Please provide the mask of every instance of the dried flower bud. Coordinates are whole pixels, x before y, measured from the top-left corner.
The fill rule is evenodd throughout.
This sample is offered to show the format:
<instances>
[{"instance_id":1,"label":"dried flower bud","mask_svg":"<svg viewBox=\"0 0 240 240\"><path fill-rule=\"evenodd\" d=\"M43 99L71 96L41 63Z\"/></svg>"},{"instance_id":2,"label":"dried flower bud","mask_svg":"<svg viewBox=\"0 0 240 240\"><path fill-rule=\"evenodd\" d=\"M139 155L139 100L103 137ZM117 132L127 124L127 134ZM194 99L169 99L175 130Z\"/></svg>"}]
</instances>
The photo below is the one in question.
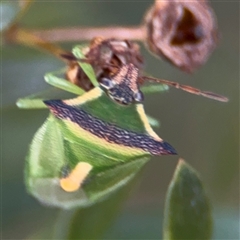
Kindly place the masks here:
<instances>
[{"instance_id":1,"label":"dried flower bud","mask_svg":"<svg viewBox=\"0 0 240 240\"><path fill-rule=\"evenodd\" d=\"M109 39L105 39L101 37L96 37L91 41L89 45L82 49L85 55L86 59L92 66L95 72L98 81L101 81L102 78L108 78L113 75L118 71L121 66L126 64L131 63L139 69L143 69L143 58L140 52L140 48L138 44L132 42L127 40L119 40L111 38ZM61 57L68 61L68 68L66 74L67 79L73 83L88 91L94 87L89 79L80 67L76 61L76 59L72 53L61 54Z\"/></svg>"},{"instance_id":2,"label":"dried flower bud","mask_svg":"<svg viewBox=\"0 0 240 240\"><path fill-rule=\"evenodd\" d=\"M147 45L151 52L158 56L163 56L173 64L181 69L185 71L191 72L201 65L205 63L208 57L215 47L217 40L217 30L216 23L213 12L206 1L194 0L190 1L186 0L157 0L148 12L145 18L145 25Z\"/></svg>"}]
</instances>

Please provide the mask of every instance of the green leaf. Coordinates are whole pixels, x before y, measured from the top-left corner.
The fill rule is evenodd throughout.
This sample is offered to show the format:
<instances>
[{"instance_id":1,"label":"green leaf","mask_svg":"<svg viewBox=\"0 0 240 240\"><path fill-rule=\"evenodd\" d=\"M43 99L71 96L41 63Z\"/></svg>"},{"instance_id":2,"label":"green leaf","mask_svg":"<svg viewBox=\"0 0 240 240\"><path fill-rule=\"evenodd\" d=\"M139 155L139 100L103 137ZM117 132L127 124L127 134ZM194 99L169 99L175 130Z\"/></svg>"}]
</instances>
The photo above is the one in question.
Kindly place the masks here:
<instances>
[{"instance_id":1,"label":"green leaf","mask_svg":"<svg viewBox=\"0 0 240 240\"><path fill-rule=\"evenodd\" d=\"M61 75L59 74L65 73L66 69L61 69L61 70L48 73L44 76L45 81L49 84L55 87L53 88L49 88L46 90L33 94L30 95L23 98L18 99L16 103L17 106L22 109L45 109L48 107L44 104L43 100L51 99L56 97L54 96L59 89L61 89L67 92L69 92L77 95L81 95L85 93L85 91L76 85L58 76Z\"/></svg>"},{"instance_id":2,"label":"green leaf","mask_svg":"<svg viewBox=\"0 0 240 240\"><path fill-rule=\"evenodd\" d=\"M124 201L128 196L135 184L137 179L136 178L130 182L118 191L114 193L111 197L104 200L92 206L85 208L75 210L67 211L63 210L60 214L59 218L57 222L55 230L54 239L91 239L100 239L107 229L112 225L114 220L117 216ZM115 177L116 177L119 172L115 172ZM111 178L113 181L114 177L112 174ZM138 168L137 163L134 167Z\"/></svg>"},{"instance_id":3,"label":"green leaf","mask_svg":"<svg viewBox=\"0 0 240 240\"><path fill-rule=\"evenodd\" d=\"M91 65L87 63L79 62L78 62L81 67L85 73L89 78L92 83L95 87L99 86L99 84L96 78L95 73ZM85 59L85 55L82 53L82 49L86 46L75 46L72 51L72 52L76 58L81 59Z\"/></svg>"},{"instance_id":4,"label":"green leaf","mask_svg":"<svg viewBox=\"0 0 240 240\"><path fill-rule=\"evenodd\" d=\"M21 98L17 100L16 104L18 108L25 109L43 109L48 107L44 104L42 99L35 99L25 98Z\"/></svg>"},{"instance_id":5,"label":"green leaf","mask_svg":"<svg viewBox=\"0 0 240 240\"><path fill-rule=\"evenodd\" d=\"M53 87L50 87L45 90L29 95L23 98L18 99L16 103L17 106L22 109L45 109L48 107L44 104L43 100L52 99L56 98L63 97L69 98L69 94L66 93L68 92L63 92L63 91L57 88Z\"/></svg>"},{"instance_id":6,"label":"green leaf","mask_svg":"<svg viewBox=\"0 0 240 240\"><path fill-rule=\"evenodd\" d=\"M149 85L141 87L141 91L145 94L149 94L153 93L162 92L169 90L169 86L164 84L151 84L153 85Z\"/></svg>"},{"instance_id":7,"label":"green leaf","mask_svg":"<svg viewBox=\"0 0 240 240\"><path fill-rule=\"evenodd\" d=\"M40 109L47 108L43 101L44 100L55 98L59 98L60 97L55 97L56 93L60 89L77 95L81 95L85 93L85 91L76 85L60 77L60 74L65 73L66 69L61 69L61 70L48 73L44 76L44 78L46 82L54 87L49 88L46 90L32 94L23 98L18 99L16 103L17 106L22 109Z\"/></svg>"},{"instance_id":8,"label":"green leaf","mask_svg":"<svg viewBox=\"0 0 240 240\"><path fill-rule=\"evenodd\" d=\"M159 120L158 120L155 118L151 116L147 115L147 118L149 123L152 127L159 128L160 127L160 123Z\"/></svg>"},{"instance_id":9,"label":"green leaf","mask_svg":"<svg viewBox=\"0 0 240 240\"><path fill-rule=\"evenodd\" d=\"M194 240L198 239L204 240L211 239L212 231L212 214L211 209L208 198L204 190L203 185L196 172L192 167L187 164L184 160L180 160L175 171L173 178L168 189L166 201L165 205L164 222L164 240L176 240L183 239Z\"/></svg>"},{"instance_id":10,"label":"green leaf","mask_svg":"<svg viewBox=\"0 0 240 240\"><path fill-rule=\"evenodd\" d=\"M76 85L62 78L60 78L56 76L52 73L49 73L45 75L44 78L47 83L53 86L69 92L73 93L77 95L81 95L86 92L85 91Z\"/></svg>"},{"instance_id":11,"label":"green leaf","mask_svg":"<svg viewBox=\"0 0 240 240\"><path fill-rule=\"evenodd\" d=\"M29 152L26 160L25 171L25 181L29 192L33 194L37 198L41 200L39 201L45 202L44 194L45 195L47 194L47 190L44 185L46 185L58 176L61 171L61 169L65 162L63 139L61 132L57 126L55 122L54 118L50 113L50 115L45 122L37 132L34 137L30 146ZM49 199L53 198L54 193L50 192Z\"/></svg>"}]
</instances>

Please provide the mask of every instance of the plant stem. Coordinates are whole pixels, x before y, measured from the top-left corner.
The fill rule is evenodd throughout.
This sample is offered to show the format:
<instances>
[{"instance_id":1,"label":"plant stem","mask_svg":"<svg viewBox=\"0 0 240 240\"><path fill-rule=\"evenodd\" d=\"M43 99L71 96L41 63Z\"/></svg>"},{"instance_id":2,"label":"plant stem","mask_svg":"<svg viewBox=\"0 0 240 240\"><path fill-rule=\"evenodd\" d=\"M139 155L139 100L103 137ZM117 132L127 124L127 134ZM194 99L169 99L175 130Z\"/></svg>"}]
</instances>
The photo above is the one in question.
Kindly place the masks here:
<instances>
[{"instance_id":1,"label":"plant stem","mask_svg":"<svg viewBox=\"0 0 240 240\"><path fill-rule=\"evenodd\" d=\"M59 42L76 41L91 40L95 37L101 36L105 38L110 38L125 39L143 41L144 39L144 32L142 26L126 27L110 26L108 27L81 27L63 28L59 28L48 30L31 30L32 34L36 35L38 37L50 42Z\"/></svg>"},{"instance_id":2,"label":"plant stem","mask_svg":"<svg viewBox=\"0 0 240 240\"><path fill-rule=\"evenodd\" d=\"M8 29L4 34L5 38L5 43L14 43L29 46L27 47L39 48L48 52L65 61L60 55L66 53L62 48L52 43L55 42L63 42L86 41L90 41L95 37L102 36L105 38L109 38L126 39L131 40L144 41L145 37L145 33L142 26L132 27L117 27L119 26L101 27L97 28L93 27L88 27L60 28L45 30L33 30L21 28L15 24Z\"/></svg>"},{"instance_id":3,"label":"plant stem","mask_svg":"<svg viewBox=\"0 0 240 240\"><path fill-rule=\"evenodd\" d=\"M25 45L29 47L39 48L48 52L49 53L50 53L61 59L60 54L62 54L66 52L56 45L49 43L51 42L46 41L31 33L31 32L21 28L18 28L18 26L15 26L11 28L5 33L5 42L8 43L15 43Z\"/></svg>"}]
</instances>

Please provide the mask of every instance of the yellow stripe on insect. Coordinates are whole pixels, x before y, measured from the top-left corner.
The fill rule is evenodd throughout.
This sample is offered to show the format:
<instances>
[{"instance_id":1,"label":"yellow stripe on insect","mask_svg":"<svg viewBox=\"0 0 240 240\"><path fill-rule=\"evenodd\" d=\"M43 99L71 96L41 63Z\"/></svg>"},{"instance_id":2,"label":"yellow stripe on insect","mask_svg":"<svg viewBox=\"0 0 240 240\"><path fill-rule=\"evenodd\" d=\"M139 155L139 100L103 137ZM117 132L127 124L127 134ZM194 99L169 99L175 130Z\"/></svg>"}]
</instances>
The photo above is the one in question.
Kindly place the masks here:
<instances>
[{"instance_id":1,"label":"yellow stripe on insect","mask_svg":"<svg viewBox=\"0 0 240 240\"><path fill-rule=\"evenodd\" d=\"M126 146L119 144L118 144L111 142L111 143L106 139L101 138L82 128L76 123L72 122L68 120L62 120L70 131L72 133L76 136L92 144L92 143L96 143L97 147L101 146L102 148L112 152L115 153L121 154L123 156L130 156L128 157L140 156L149 155L149 153L141 148Z\"/></svg>"},{"instance_id":2,"label":"yellow stripe on insect","mask_svg":"<svg viewBox=\"0 0 240 240\"><path fill-rule=\"evenodd\" d=\"M148 134L154 138L155 140L160 141L164 141L155 133L150 125L144 110L144 108L142 104L136 104L136 106L137 112L138 112L143 124L144 124L144 126Z\"/></svg>"},{"instance_id":3,"label":"yellow stripe on insect","mask_svg":"<svg viewBox=\"0 0 240 240\"><path fill-rule=\"evenodd\" d=\"M60 179L60 185L63 190L67 192L73 192L78 190L81 186L83 182L84 181L91 170L93 166L86 162L79 162L69 175L65 178Z\"/></svg>"},{"instance_id":4,"label":"yellow stripe on insect","mask_svg":"<svg viewBox=\"0 0 240 240\"><path fill-rule=\"evenodd\" d=\"M66 104L71 106L83 104L89 101L96 99L102 95L103 93L103 91L98 87L95 88L83 95L73 99L67 100L63 100L62 102Z\"/></svg>"}]
</instances>

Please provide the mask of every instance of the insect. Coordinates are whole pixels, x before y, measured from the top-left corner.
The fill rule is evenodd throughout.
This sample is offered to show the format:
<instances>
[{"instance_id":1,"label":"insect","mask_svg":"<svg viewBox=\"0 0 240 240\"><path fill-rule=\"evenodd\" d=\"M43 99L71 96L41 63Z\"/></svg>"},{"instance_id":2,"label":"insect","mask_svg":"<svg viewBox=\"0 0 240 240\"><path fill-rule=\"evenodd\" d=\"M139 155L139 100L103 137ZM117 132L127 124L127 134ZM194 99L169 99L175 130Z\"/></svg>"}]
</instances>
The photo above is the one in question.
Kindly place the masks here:
<instances>
[{"instance_id":1,"label":"insect","mask_svg":"<svg viewBox=\"0 0 240 240\"><path fill-rule=\"evenodd\" d=\"M151 155L169 155L176 154L175 149L168 143L162 140L152 129L150 119L145 113L142 102L144 93L149 91L148 86L140 89L142 83L146 80L171 86L193 93L221 101L228 101L225 97L210 92L206 92L187 86L165 80L144 76L136 65L124 58L117 64L112 63L112 57L108 58L95 57L95 65L103 60L106 61L104 66L98 66L102 71L100 75L94 75L95 70L89 63L90 59L86 58L82 47L77 46L73 50L73 55L72 59L90 80L91 86L88 92L74 84L51 73L46 75L45 79L48 83L72 93L79 95L76 99L65 100L21 99L16 103L21 108L49 108L51 113L43 125L35 135L30 146L26 162L26 184L30 193L45 204L65 208L90 205L114 192L129 181L148 160ZM121 54L115 52L116 49L109 49L116 54ZM162 91L157 88L153 91Z\"/></svg>"},{"instance_id":2,"label":"insect","mask_svg":"<svg viewBox=\"0 0 240 240\"><path fill-rule=\"evenodd\" d=\"M25 179L28 191L40 201L45 204L65 208L90 205L114 192L129 181L148 160L151 155L169 155L176 154L176 150L168 143L162 140L153 130L145 113L143 104L137 101L122 105L128 98L117 93L124 93L125 87L129 87L131 97L132 85L136 79L129 72L133 70L138 73L133 65L128 64L119 71L127 73L122 77L133 77L116 85L119 92L111 89L98 85L87 92L70 82L48 73L45 78L48 82L66 90L79 95L76 99L64 100L20 99L17 103L18 107L29 108L50 108L50 115L34 136L26 160ZM92 83L96 85L96 80L90 65L85 63L83 70L89 76ZM77 56L83 53L76 46L73 51ZM139 90L137 85L136 90Z\"/></svg>"}]
</instances>

